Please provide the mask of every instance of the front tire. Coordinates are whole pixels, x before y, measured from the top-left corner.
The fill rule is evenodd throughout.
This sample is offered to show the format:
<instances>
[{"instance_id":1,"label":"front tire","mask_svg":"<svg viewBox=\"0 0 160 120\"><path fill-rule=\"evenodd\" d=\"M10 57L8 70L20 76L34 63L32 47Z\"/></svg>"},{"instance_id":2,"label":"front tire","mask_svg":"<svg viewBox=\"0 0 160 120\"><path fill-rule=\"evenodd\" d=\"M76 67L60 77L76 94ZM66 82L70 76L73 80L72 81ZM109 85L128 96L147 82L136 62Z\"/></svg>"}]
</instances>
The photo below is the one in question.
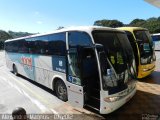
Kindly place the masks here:
<instances>
[{"instance_id":1,"label":"front tire","mask_svg":"<svg viewBox=\"0 0 160 120\"><path fill-rule=\"evenodd\" d=\"M58 80L55 85L55 91L58 98L61 99L61 100L66 102L68 100L67 89L63 81L62 80Z\"/></svg>"}]
</instances>

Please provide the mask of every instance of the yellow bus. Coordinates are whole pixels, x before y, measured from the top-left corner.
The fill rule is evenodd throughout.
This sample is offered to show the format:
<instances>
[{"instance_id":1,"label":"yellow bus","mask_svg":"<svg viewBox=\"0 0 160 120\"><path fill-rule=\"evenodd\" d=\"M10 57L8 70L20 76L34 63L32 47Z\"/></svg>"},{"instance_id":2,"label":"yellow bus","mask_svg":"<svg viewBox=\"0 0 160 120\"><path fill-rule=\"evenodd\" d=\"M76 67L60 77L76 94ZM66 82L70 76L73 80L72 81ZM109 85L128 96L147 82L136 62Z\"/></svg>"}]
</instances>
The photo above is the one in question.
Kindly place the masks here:
<instances>
[{"instance_id":1,"label":"yellow bus","mask_svg":"<svg viewBox=\"0 0 160 120\"><path fill-rule=\"evenodd\" d=\"M156 58L154 48L153 42L150 34L148 30L144 28L138 27L119 27L121 28L116 28L125 31L127 35L133 49L136 61L137 77L138 78L143 78L147 76L153 72L155 68L155 64Z\"/></svg>"}]
</instances>

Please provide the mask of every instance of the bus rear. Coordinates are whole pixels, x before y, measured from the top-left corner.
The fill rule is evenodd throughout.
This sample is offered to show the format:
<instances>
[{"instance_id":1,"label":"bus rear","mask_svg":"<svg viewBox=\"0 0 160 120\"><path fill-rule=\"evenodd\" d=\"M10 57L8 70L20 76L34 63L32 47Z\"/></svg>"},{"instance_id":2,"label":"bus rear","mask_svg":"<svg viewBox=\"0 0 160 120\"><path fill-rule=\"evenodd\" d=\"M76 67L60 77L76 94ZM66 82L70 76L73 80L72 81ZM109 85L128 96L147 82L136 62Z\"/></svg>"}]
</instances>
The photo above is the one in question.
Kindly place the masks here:
<instances>
[{"instance_id":1,"label":"bus rear","mask_svg":"<svg viewBox=\"0 0 160 120\"><path fill-rule=\"evenodd\" d=\"M124 30L127 34L128 38L131 44L134 51L134 53L136 60L137 74L137 78L143 78L149 75L154 71L155 67L156 55L155 57L154 45L150 34L148 30L144 28L136 27L122 27L117 29Z\"/></svg>"}]
</instances>

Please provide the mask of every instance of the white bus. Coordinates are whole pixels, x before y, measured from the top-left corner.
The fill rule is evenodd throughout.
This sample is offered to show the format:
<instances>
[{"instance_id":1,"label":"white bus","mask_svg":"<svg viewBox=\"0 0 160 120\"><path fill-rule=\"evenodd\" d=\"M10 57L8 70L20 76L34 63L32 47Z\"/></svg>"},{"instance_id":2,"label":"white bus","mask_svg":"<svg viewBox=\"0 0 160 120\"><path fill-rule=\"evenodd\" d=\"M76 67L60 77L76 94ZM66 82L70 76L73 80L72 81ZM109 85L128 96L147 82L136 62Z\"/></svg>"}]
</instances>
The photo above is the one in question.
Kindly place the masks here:
<instances>
[{"instance_id":1,"label":"white bus","mask_svg":"<svg viewBox=\"0 0 160 120\"><path fill-rule=\"evenodd\" d=\"M160 49L160 33L154 33L156 34L152 34L151 36L153 40L155 46L155 50L159 51Z\"/></svg>"},{"instance_id":2,"label":"white bus","mask_svg":"<svg viewBox=\"0 0 160 120\"><path fill-rule=\"evenodd\" d=\"M118 30L110 28L102 27L98 27L92 26L90 27L77 27L65 29L58 30L54 32L45 34L34 35L26 37L14 39L9 40L5 41L5 45L6 63L8 68L13 71L14 74L18 74L22 75L47 87L55 91L58 98L64 101L67 101L73 105L77 107L82 107L88 106L93 108L97 110L102 114L112 113L111 112L117 109L127 102L135 94L136 90L136 83L135 79L136 73L133 68L134 68L135 62L133 52L126 35L123 31Z\"/></svg>"}]
</instances>

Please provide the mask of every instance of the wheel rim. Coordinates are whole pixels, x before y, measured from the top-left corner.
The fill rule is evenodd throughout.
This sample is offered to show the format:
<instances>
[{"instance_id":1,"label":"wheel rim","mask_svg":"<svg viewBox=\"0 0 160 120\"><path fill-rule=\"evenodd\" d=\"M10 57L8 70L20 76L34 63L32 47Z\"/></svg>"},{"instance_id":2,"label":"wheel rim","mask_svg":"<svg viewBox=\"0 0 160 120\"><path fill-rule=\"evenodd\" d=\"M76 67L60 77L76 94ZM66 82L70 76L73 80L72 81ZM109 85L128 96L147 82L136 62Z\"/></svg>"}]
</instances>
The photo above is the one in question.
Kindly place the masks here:
<instances>
[{"instance_id":1,"label":"wheel rim","mask_svg":"<svg viewBox=\"0 0 160 120\"><path fill-rule=\"evenodd\" d=\"M65 86L61 83L59 83L57 89L58 95L61 100L65 100L67 95L67 92Z\"/></svg>"}]
</instances>

